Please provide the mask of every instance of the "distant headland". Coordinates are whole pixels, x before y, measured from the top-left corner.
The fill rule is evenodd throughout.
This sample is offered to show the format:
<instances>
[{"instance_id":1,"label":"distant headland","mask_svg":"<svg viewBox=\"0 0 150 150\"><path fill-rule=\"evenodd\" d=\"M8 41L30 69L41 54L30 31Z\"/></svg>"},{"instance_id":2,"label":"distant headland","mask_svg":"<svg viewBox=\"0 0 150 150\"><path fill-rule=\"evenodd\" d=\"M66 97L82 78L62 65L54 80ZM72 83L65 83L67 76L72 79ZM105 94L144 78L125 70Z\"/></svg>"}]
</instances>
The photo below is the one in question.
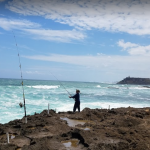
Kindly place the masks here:
<instances>
[{"instance_id":1,"label":"distant headland","mask_svg":"<svg viewBox=\"0 0 150 150\"><path fill-rule=\"evenodd\" d=\"M130 77L131 76L127 77L124 79L118 82L117 84L132 84L145 85L150 85L150 78L140 78Z\"/></svg>"}]
</instances>

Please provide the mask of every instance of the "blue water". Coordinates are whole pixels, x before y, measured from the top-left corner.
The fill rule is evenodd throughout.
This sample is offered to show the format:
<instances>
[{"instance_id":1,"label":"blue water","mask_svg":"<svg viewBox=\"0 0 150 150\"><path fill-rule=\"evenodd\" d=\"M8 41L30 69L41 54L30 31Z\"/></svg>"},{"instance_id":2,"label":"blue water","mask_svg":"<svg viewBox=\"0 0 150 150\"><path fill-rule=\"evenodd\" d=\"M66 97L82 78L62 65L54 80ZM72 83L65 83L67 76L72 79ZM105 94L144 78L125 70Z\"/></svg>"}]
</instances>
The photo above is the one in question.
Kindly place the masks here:
<instances>
[{"instance_id":1,"label":"blue water","mask_svg":"<svg viewBox=\"0 0 150 150\"><path fill-rule=\"evenodd\" d=\"M93 108L105 108L109 108L127 107L129 106L139 108L146 107L150 107L150 88L146 88L140 85L123 85L103 83L89 82L77 82L63 81L59 82L57 81L35 80L24 80L24 90L26 103L27 115L30 115L35 113L39 113L45 109L48 109L48 102L51 109L56 109L57 112L62 111L72 111L74 103L73 99L68 98L67 90L71 95L74 95L77 88L81 91L80 98L81 96L81 110L86 107ZM17 119L21 119L24 115L24 109L19 107L19 103L22 102L23 104L23 92L21 84L21 80L13 79L0 79L0 123L6 123L12 120Z\"/></svg>"}]
</instances>

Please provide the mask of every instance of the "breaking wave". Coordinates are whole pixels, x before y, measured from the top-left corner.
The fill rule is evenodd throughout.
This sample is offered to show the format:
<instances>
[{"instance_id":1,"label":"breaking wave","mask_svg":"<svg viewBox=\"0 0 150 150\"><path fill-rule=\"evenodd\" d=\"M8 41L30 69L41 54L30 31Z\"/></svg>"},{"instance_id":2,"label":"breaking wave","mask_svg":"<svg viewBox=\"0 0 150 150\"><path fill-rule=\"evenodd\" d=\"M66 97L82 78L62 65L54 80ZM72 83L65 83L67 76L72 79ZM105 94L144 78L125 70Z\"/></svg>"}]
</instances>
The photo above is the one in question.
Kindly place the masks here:
<instances>
[{"instance_id":1,"label":"breaking wave","mask_svg":"<svg viewBox=\"0 0 150 150\"><path fill-rule=\"evenodd\" d=\"M52 86L44 85L38 85L34 86L26 86L30 88L43 89L53 89L61 87L58 85L50 85Z\"/></svg>"}]
</instances>

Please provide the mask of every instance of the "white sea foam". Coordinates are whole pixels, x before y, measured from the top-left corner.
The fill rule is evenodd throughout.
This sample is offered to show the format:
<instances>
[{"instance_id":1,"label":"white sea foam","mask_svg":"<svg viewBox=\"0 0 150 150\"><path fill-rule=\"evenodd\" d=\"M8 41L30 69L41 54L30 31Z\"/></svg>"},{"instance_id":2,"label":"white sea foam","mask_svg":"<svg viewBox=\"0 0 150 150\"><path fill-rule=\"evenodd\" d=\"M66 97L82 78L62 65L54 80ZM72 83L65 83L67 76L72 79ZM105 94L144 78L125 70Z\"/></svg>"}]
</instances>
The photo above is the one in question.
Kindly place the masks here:
<instances>
[{"instance_id":1,"label":"white sea foam","mask_svg":"<svg viewBox=\"0 0 150 150\"><path fill-rule=\"evenodd\" d=\"M112 108L128 107L131 106L129 107L133 107L137 108L141 107L141 105L137 104L133 104L121 103L123 104L119 103L113 103L109 102L111 103L105 102L98 102L86 103L82 102L84 103L81 102L81 106L79 107L81 107L81 111L85 108L89 108L93 109L97 108L102 109L100 108L104 109L108 109L109 107ZM61 106L59 106L56 108L58 112L59 111L72 111L73 109L74 104L72 101L72 103L65 105L66 104L61 104ZM144 104L142 106L145 107L148 105ZM77 109L76 111L78 111Z\"/></svg>"},{"instance_id":2,"label":"white sea foam","mask_svg":"<svg viewBox=\"0 0 150 150\"><path fill-rule=\"evenodd\" d=\"M119 89L119 87L117 86L108 86L109 89Z\"/></svg>"},{"instance_id":3,"label":"white sea foam","mask_svg":"<svg viewBox=\"0 0 150 150\"><path fill-rule=\"evenodd\" d=\"M58 112L59 111L72 111L73 110L74 102L70 103L66 104L68 105L62 104L56 108Z\"/></svg>"},{"instance_id":4,"label":"white sea foam","mask_svg":"<svg viewBox=\"0 0 150 150\"><path fill-rule=\"evenodd\" d=\"M38 85L34 86L26 86L30 88L43 89L53 89L61 87L58 85L53 85L49 86L45 85Z\"/></svg>"},{"instance_id":5,"label":"white sea foam","mask_svg":"<svg viewBox=\"0 0 150 150\"><path fill-rule=\"evenodd\" d=\"M98 88L102 86L98 85L95 87L99 87Z\"/></svg>"},{"instance_id":6,"label":"white sea foam","mask_svg":"<svg viewBox=\"0 0 150 150\"><path fill-rule=\"evenodd\" d=\"M47 106L49 102L50 101L48 101L43 98L43 99L38 100L36 99L26 99L26 103L27 105L31 105L36 107L37 106L42 106L40 107L45 106Z\"/></svg>"},{"instance_id":7,"label":"white sea foam","mask_svg":"<svg viewBox=\"0 0 150 150\"><path fill-rule=\"evenodd\" d=\"M145 104L140 105L142 104L129 103L131 104L125 103L119 103L105 102L95 102L91 103L83 103L81 104L83 108L87 107L95 109L93 108L99 108L100 110L100 108L104 109L108 109L110 105L110 108L117 108L124 107L128 107L131 106L129 107L141 108L141 105L143 107L147 107L147 105Z\"/></svg>"},{"instance_id":8,"label":"white sea foam","mask_svg":"<svg viewBox=\"0 0 150 150\"><path fill-rule=\"evenodd\" d=\"M142 90L140 89L144 90L144 89L148 90L149 89L150 91L150 88L142 87L143 86L139 86L135 87L129 87L129 89L133 89Z\"/></svg>"}]
</instances>

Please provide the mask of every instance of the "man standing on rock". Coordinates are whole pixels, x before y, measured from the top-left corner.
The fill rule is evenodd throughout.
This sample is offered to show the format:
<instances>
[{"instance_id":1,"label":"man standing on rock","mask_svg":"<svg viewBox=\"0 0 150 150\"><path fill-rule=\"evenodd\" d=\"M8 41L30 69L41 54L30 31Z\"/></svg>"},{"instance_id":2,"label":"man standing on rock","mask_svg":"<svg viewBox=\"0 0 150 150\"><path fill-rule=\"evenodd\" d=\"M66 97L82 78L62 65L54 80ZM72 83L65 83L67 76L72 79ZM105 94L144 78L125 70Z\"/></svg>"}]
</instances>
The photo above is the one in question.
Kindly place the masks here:
<instances>
[{"instance_id":1,"label":"man standing on rock","mask_svg":"<svg viewBox=\"0 0 150 150\"><path fill-rule=\"evenodd\" d=\"M76 92L77 93L73 96L69 96L69 98L74 98L75 100L74 109L73 107L73 112L77 111L76 110L76 108L78 108L78 112L80 112L80 93L79 95L80 91L80 90L77 89Z\"/></svg>"}]
</instances>

